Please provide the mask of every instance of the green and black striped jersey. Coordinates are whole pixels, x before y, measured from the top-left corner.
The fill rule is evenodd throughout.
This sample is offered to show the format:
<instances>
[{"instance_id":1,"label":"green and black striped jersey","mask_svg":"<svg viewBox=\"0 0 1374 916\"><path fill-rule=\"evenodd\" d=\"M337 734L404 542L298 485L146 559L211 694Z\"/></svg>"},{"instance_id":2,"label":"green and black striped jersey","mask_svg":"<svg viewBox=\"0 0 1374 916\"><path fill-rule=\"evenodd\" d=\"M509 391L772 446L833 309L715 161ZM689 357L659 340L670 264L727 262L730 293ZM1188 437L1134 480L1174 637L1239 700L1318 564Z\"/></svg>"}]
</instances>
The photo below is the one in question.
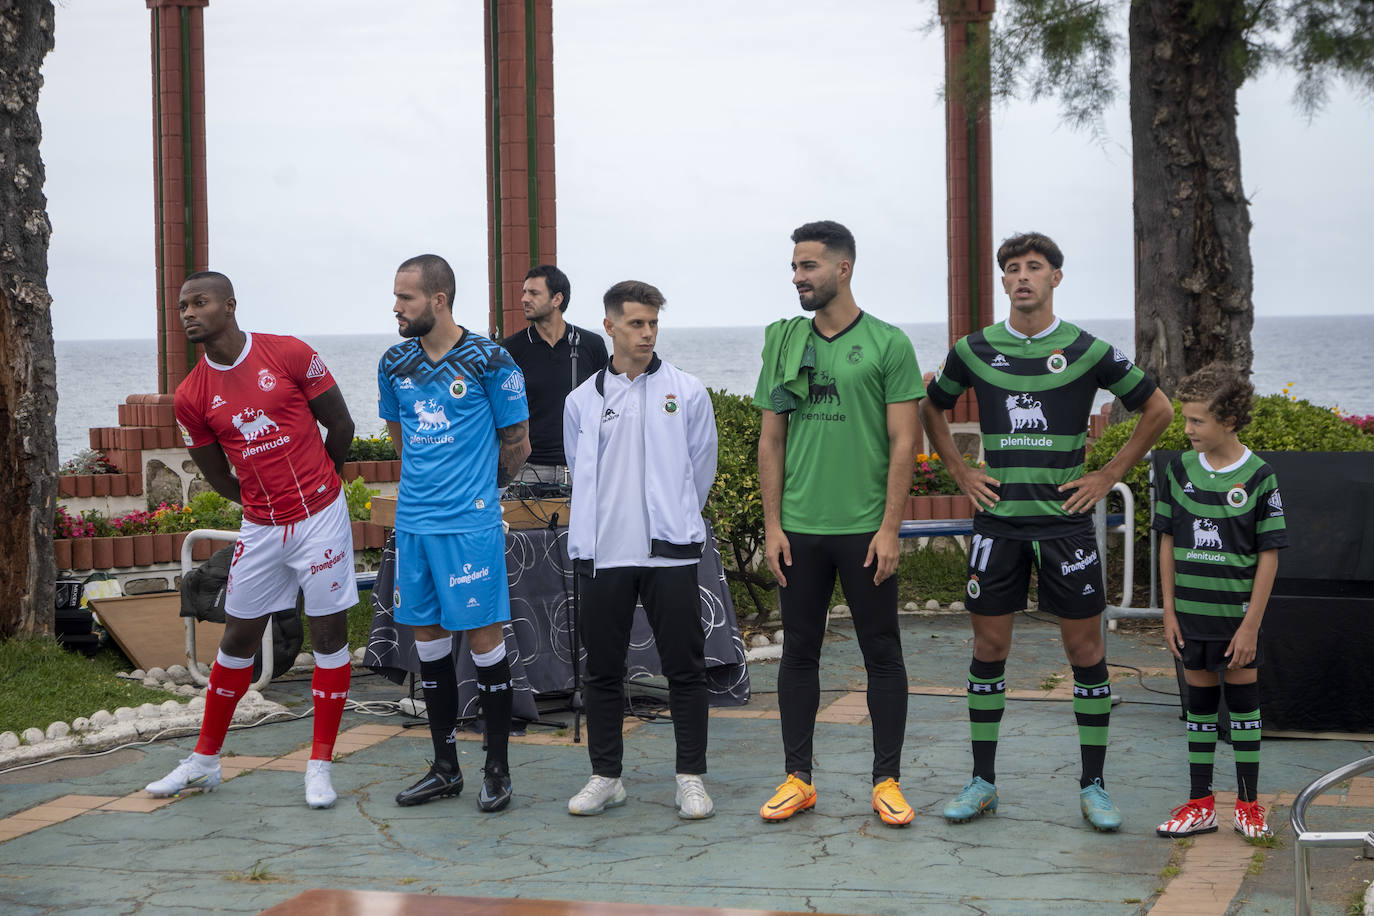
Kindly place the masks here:
<instances>
[{"instance_id":1,"label":"green and black striped jersey","mask_svg":"<svg viewBox=\"0 0 1374 916\"><path fill-rule=\"evenodd\" d=\"M1243 458L1228 468L1213 471L1196 451L1183 452L1167 465L1163 480L1156 480L1156 504L1152 528L1173 537L1175 608L1184 639L1230 641L1248 607L1259 552L1288 546L1284 514L1276 477L1271 467L1247 449Z\"/></svg>"},{"instance_id":2,"label":"green and black striped jersey","mask_svg":"<svg viewBox=\"0 0 1374 916\"><path fill-rule=\"evenodd\" d=\"M1063 537L1092 529L1091 514L1067 514L1060 507L1070 494L1057 492L1058 486L1082 476L1088 423L1097 390L1108 389L1132 412L1143 406L1158 386L1120 350L1067 322L1058 319L1048 330L1030 339L1014 331L1004 322L967 335L955 344L927 388L932 403L950 410L963 390L975 389L988 475L1000 482L998 505L976 515L980 530L992 536L1029 540Z\"/></svg>"}]
</instances>

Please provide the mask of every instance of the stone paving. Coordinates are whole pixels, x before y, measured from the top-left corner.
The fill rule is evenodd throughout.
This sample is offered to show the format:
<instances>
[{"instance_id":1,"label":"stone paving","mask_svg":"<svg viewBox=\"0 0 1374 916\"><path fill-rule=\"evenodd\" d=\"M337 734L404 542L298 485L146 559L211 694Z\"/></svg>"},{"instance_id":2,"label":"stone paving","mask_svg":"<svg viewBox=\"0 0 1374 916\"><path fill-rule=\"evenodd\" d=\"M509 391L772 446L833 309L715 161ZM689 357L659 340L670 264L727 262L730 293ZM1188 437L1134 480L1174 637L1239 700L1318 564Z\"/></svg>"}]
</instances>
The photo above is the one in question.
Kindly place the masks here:
<instances>
[{"instance_id":1,"label":"stone paving","mask_svg":"<svg viewBox=\"0 0 1374 916\"><path fill-rule=\"evenodd\" d=\"M1228 829L1184 843L1157 838L1152 830L1184 796L1187 764L1172 669L1155 633L1111 635L1108 660L1141 669L1113 668L1114 691L1125 700L1114 709L1106 781L1127 822L1119 834L1094 833L1077 809L1077 739L1057 627L1026 615L1018 619L998 768L999 812L967 825L947 825L939 810L967 779L969 748L962 680L971 649L963 616L911 616L902 619L912 694L901 784L918 817L900 831L880 824L869 804L870 739L860 658L849 621L834 620L826 645L816 749L817 808L783 824L764 824L756 811L782 777L775 689L776 661L751 665L755 698L749 707L712 713L709 786L718 812L712 819L687 823L674 816L671 725L627 718L625 776L630 803L597 818L571 818L565 803L589 775L586 752L566 731L536 726L512 744L516 802L500 815L480 815L473 798L483 752L474 737L460 745L470 787L460 797L399 809L392 797L427 767L428 730L354 711L346 714L333 771L340 802L331 810L311 811L303 803L302 776L310 735L310 719L235 731L228 739L224 786L212 793L165 800L147 798L140 787L168 771L195 743L189 737L0 774L0 914L255 913L313 887L865 914L1255 914L1292 912L1292 857L1286 805L1301 788L1326 771L1372 753L1370 743L1353 740L1265 739L1260 785L1279 839L1275 849L1252 847ZM1314 856L1318 914L1344 914L1374 872L1374 862L1352 859L1353 850L1330 850ZM1374 779L1361 777L1321 799L1308 822L1328 830L1374 827ZM266 699L308 709L308 679L294 677L268 685ZM354 700L398 700L406 691L372 676L356 676ZM1218 790L1232 786L1230 749L1218 747ZM1231 797L1219 792L1219 810L1228 812Z\"/></svg>"}]
</instances>

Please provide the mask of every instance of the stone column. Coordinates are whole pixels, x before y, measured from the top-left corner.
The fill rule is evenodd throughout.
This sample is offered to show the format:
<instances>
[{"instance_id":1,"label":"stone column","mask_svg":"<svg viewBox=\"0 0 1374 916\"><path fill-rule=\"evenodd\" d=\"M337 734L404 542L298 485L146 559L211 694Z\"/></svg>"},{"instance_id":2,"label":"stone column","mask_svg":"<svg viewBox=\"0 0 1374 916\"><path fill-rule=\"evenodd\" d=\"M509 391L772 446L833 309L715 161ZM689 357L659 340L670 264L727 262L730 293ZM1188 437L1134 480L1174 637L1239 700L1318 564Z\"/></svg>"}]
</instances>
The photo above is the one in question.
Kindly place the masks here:
<instances>
[{"instance_id":1,"label":"stone column","mask_svg":"<svg viewBox=\"0 0 1374 916\"><path fill-rule=\"evenodd\" d=\"M976 45L986 49L995 0L938 0L945 37L947 208L948 294L948 336L951 347L961 336L992 323L995 276L993 269L991 159L989 104L986 98L973 100L967 91L963 76L967 71L966 57ZM967 395L953 411L954 422L977 420L976 402ZM985 59L983 72L973 80L986 87L991 76Z\"/></svg>"},{"instance_id":2,"label":"stone column","mask_svg":"<svg viewBox=\"0 0 1374 916\"><path fill-rule=\"evenodd\" d=\"M484 0L485 28L489 289L489 329L496 340L525 326L520 298L524 275L536 263L556 263L552 0Z\"/></svg>"},{"instance_id":3,"label":"stone column","mask_svg":"<svg viewBox=\"0 0 1374 916\"><path fill-rule=\"evenodd\" d=\"M198 354L187 342L177 312L178 291L187 274L208 267L208 214L207 203L203 10L209 0L144 0L151 13L152 87L154 139L155 234L159 393L170 394L193 366Z\"/></svg>"}]
</instances>

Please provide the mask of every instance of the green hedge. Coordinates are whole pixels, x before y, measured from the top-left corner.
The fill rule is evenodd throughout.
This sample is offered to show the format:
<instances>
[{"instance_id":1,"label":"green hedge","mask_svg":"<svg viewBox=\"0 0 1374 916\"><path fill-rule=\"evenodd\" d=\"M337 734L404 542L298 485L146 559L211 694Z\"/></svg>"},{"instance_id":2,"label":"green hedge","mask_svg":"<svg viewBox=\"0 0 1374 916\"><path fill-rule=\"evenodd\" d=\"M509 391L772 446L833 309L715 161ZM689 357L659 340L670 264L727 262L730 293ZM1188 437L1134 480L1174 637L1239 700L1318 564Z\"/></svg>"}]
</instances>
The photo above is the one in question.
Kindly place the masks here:
<instances>
[{"instance_id":1,"label":"green hedge","mask_svg":"<svg viewBox=\"0 0 1374 916\"><path fill-rule=\"evenodd\" d=\"M718 466L716 478L705 508L705 517L712 526L724 558L727 579L745 586L754 604L756 612L764 612L765 606L759 591L772 589L776 583L765 565L755 566L751 561L761 551L764 540L764 524L757 463L757 452L761 426L761 413L753 404L750 398L708 388L716 416L718 436Z\"/></svg>"},{"instance_id":2,"label":"green hedge","mask_svg":"<svg viewBox=\"0 0 1374 916\"><path fill-rule=\"evenodd\" d=\"M1240 433L1240 440L1254 451L1374 451L1374 436L1344 420L1335 411L1283 395L1275 394L1256 398L1251 421ZM1134 430L1138 418L1133 416L1129 420L1110 426L1088 453L1084 466L1090 471L1101 468L1122 448ZM1123 480L1131 489L1136 502L1135 519L1137 540L1147 539L1150 525L1148 495L1148 462L1142 461L1128 471ZM1163 450L1188 450L1191 446L1183 431L1183 417L1179 402L1174 401L1174 418L1154 447Z\"/></svg>"}]
</instances>

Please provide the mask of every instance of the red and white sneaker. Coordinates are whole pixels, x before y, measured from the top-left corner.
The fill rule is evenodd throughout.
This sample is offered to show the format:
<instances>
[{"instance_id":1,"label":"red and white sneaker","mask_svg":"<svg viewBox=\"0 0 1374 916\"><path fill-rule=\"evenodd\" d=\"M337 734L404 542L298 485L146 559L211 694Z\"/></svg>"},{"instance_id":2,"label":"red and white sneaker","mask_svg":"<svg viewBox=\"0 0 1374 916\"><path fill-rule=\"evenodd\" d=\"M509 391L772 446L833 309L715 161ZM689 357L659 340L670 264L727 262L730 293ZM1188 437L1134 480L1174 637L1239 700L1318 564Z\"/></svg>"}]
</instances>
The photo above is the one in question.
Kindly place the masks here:
<instances>
[{"instance_id":1,"label":"red and white sneaker","mask_svg":"<svg viewBox=\"0 0 1374 916\"><path fill-rule=\"evenodd\" d=\"M1256 801L1244 802L1238 799L1235 806L1234 821L1234 827L1235 831L1250 839L1269 838L1273 835L1265 820L1265 808Z\"/></svg>"},{"instance_id":2,"label":"red and white sneaker","mask_svg":"<svg viewBox=\"0 0 1374 916\"><path fill-rule=\"evenodd\" d=\"M1217 831L1218 825L1215 810L1215 796L1209 795L1203 798L1193 799L1172 810L1170 819L1156 828L1157 835L1176 838Z\"/></svg>"}]
</instances>

